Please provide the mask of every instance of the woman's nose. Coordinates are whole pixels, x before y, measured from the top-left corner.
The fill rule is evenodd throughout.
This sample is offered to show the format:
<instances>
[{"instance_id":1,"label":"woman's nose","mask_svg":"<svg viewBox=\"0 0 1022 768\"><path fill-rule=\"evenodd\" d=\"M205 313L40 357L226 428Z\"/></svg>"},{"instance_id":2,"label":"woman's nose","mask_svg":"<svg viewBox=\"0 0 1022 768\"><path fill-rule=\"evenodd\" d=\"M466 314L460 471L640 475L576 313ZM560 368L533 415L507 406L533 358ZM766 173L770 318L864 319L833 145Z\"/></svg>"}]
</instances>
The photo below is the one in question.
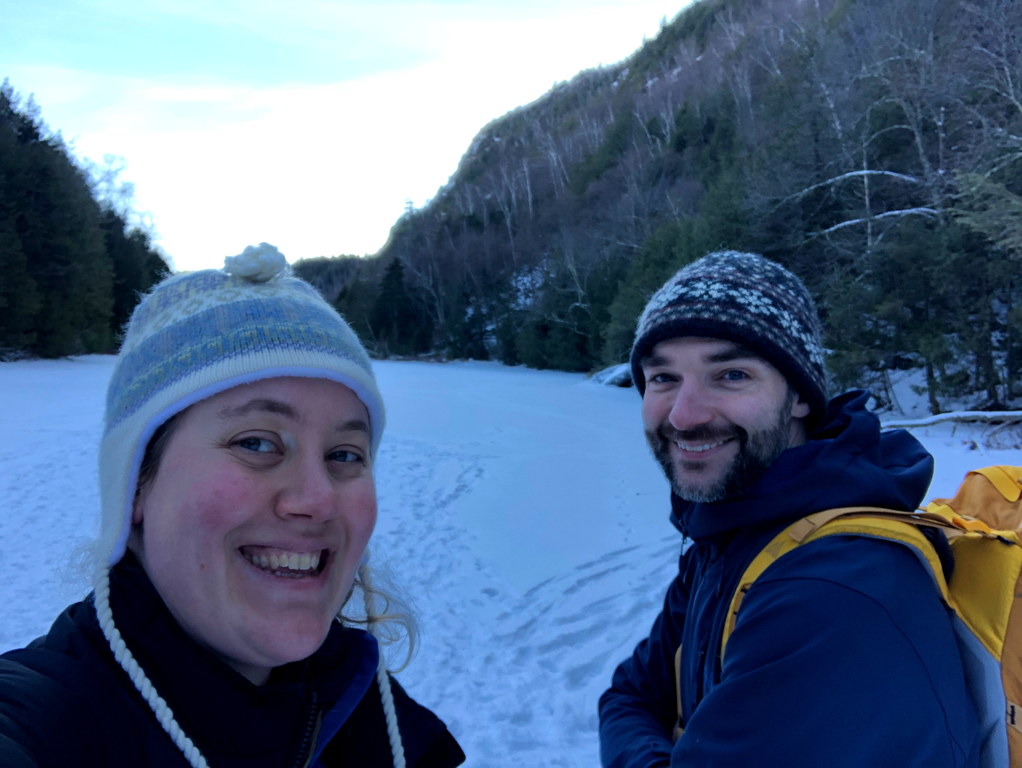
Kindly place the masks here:
<instances>
[{"instance_id":1,"label":"woman's nose","mask_svg":"<svg viewBox=\"0 0 1022 768\"><path fill-rule=\"evenodd\" d=\"M326 461L321 456L295 458L285 469L283 487L280 491L276 506L277 513L282 517L302 517L312 519L326 519L334 514L336 498L334 484L330 476Z\"/></svg>"}]
</instances>

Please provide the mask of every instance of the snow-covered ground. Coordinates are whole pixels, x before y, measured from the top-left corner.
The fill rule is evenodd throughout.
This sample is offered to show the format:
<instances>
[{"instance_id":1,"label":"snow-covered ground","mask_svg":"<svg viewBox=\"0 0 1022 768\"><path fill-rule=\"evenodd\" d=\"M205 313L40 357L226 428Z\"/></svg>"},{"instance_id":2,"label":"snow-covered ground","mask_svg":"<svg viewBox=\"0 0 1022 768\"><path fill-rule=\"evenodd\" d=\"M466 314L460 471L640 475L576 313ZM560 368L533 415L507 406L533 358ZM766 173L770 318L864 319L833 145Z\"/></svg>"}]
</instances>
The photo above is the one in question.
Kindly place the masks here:
<instances>
[{"instance_id":1,"label":"snow-covered ground","mask_svg":"<svg viewBox=\"0 0 1022 768\"><path fill-rule=\"evenodd\" d=\"M488 363L379 362L375 367L388 409L388 424L377 469L381 517L373 542L374 563L385 562L419 613L421 650L400 678L414 696L441 714L461 742L473 768L597 766L596 701L616 665L646 633L675 568L680 541L667 519L667 486L646 450L639 423L639 399L634 390L599 385L580 375L512 368ZM76 566L77 554L96 531L98 502L96 455L104 392L114 358L93 356L59 361L0 363L0 545L0 651L17 647L44 632L61 609L87 592L87 580ZM983 448L982 427L944 423L915 431L938 459L931 495L950 495L969 467L1021 461L1018 450ZM1017 446L1017 439L1001 436L996 444ZM911 393L899 400L910 416Z\"/></svg>"}]
</instances>

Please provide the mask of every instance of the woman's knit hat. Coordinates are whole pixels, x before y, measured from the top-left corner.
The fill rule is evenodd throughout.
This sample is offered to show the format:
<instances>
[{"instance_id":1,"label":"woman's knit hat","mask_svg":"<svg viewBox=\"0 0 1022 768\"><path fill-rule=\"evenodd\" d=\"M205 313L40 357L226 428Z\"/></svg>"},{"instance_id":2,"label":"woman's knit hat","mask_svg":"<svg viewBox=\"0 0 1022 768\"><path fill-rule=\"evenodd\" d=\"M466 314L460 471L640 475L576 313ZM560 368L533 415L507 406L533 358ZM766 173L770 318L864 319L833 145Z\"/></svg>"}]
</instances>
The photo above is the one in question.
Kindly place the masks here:
<instances>
[{"instance_id":1,"label":"woman's knit hat","mask_svg":"<svg viewBox=\"0 0 1022 768\"><path fill-rule=\"evenodd\" d=\"M741 344L762 357L776 367L810 407L810 420L823 413L826 403L826 379L820 325L816 307L804 284L787 269L757 254L723 251L710 254L682 268L653 295L639 319L630 358L633 380L641 394L646 389L641 364L659 341L684 336L723 339Z\"/></svg>"},{"instance_id":2,"label":"woman's knit hat","mask_svg":"<svg viewBox=\"0 0 1022 768\"><path fill-rule=\"evenodd\" d=\"M352 390L368 410L374 456L384 427L384 406L364 347L345 321L309 283L289 275L288 263L274 246L262 243L226 260L224 268L173 275L160 283L137 305L128 324L107 393L104 434L100 450L102 521L98 556L105 565L115 564L124 555L140 466L147 444L158 426L194 403L241 384L272 377L291 376L323 378L339 382Z\"/></svg>"}]
</instances>

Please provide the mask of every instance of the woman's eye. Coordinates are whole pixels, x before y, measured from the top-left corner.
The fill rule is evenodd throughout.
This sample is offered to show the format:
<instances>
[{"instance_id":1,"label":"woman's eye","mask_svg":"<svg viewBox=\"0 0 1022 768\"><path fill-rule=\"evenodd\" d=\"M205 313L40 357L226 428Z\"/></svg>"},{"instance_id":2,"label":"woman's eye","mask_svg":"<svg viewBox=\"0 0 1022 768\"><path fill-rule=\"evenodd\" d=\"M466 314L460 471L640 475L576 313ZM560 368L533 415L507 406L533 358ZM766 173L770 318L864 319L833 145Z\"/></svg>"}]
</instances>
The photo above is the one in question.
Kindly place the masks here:
<instances>
[{"instance_id":1,"label":"woman's eye","mask_svg":"<svg viewBox=\"0 0 1022 768\"><path fill-rule=\"evenodd\" d=\"M263 453L276 452L276 446L270 439L259 437L250 436L241 438L235 441L235 445L248 451Z\"/></svg>"}]
</instances>

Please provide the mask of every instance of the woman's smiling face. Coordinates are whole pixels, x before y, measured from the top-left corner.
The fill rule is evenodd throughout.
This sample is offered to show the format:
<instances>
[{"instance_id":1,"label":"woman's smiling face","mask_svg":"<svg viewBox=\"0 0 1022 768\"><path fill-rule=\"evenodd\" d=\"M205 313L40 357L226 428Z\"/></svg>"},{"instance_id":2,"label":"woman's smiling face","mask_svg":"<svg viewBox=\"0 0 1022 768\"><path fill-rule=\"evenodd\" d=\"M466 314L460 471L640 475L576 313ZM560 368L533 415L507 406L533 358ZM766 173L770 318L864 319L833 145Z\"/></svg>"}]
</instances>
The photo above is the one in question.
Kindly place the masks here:
<instances>
[{"instance_id":1,"label":"woman's smiling face","mask_svg":"<svg viewBox=\"0 0 1022 768\"><path fill-rule=\"evenodd\" d=\"M376 521L376 500L370 453L371 437L366 408L351 390L341 384L323 379L289 377L268 379L230 389L191 406L176 419L152 479L139 489L132 520L140 529L133 545L148 575L177 621L190 635L256 684L264 683L272 668L308 657L319 648L351 588L355 573Z\"/></svg>"}]
</instances>

